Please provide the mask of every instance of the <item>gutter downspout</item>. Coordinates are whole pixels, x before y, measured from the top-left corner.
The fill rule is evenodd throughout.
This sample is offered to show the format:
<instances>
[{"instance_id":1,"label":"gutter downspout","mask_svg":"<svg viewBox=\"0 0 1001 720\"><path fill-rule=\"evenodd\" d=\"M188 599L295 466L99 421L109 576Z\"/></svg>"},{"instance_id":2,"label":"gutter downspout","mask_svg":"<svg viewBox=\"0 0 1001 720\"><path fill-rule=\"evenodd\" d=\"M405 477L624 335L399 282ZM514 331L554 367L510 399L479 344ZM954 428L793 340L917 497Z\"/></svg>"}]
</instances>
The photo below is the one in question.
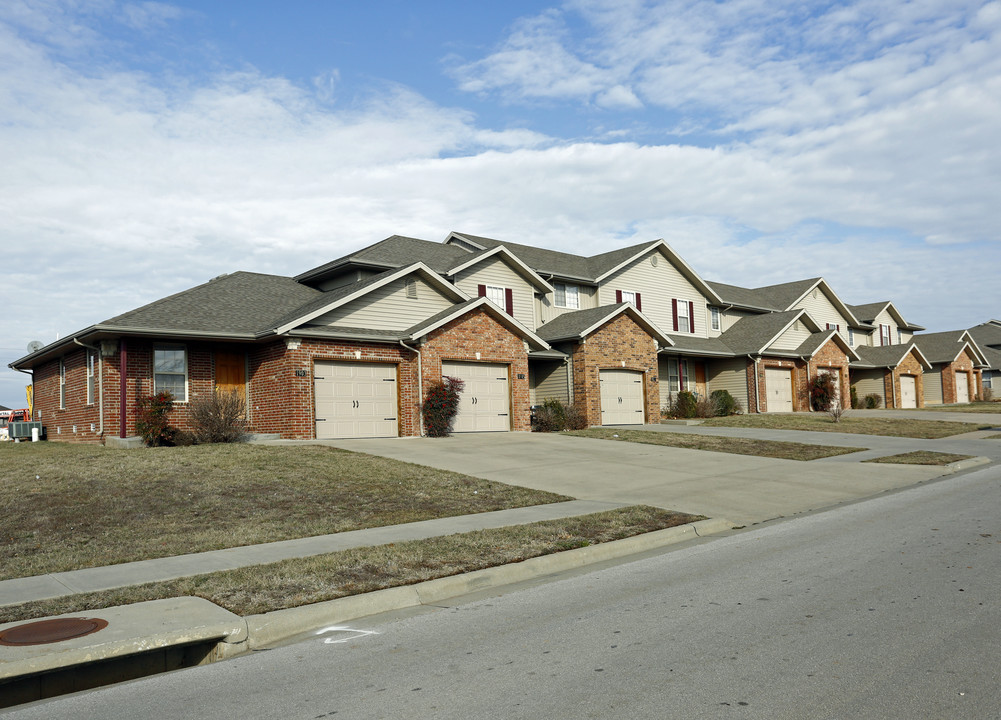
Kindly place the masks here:
<instances>
[{"instance_id":1,"label":"gutter downspout","mask_svg":"<svg viewBox=\"0 0 1001 720\"><path fill-rule=\"evenodd\" d=\"M418 381L418 400L419 436L424 437L423 412L423 386L422 363L421 353L417 348L409 346L402 339L398 341L401 346L415 353L417 357Z\"/></svg>"},{"instance_id":2,"label":"gutter downspout","mask_svg":"<svg viewBox=\"0 0 1001 720\"><path fill-rule=\"evenodd\" d=\"M810 391L810 383L811 379L810 366L810 358L806 356L800 356L800 360L805 360L807 372L808 390L808 395L809 397ZM812 402L812 398L808 397L808 406L809 411L813 412ZM840 374L839 376L839 393L840 391Z\"/></svg>"},{"instance_id":3,"label":"gutter downspout","mask_svg":"<svg viewBox=\"0 0 1001 720\"><path fill-rule=\"evenodd\" d=\"M758 375L758 358L753 357L751 354L748 354L748 358L753 360L754 366L754 380L755 402L755 407L756 413L761 413L760 406L760 397Z\"/></svg>"},{"instance_id":4,"label":"gutter downspout","mask_svg":"<svg viewBox=\"0 0 1001 720\"><path fill-rule=\"evenodd\" d=\"M99 349L83 343L74 336L73 340L76 344L88 349L94 350L97 355L98 359L99 410L99 426L98 433L99 437L103 437L104 433L104 407L103 384L103 359Z\"/></svg>"},{"instance_id":5,"label":"gutter downspout","mask_svg":"<svg viewBox=\"0 0 1001 720\"><path fill-rule=\"evenodd\" d=\"M126 424L127 420L126 416L127 404L127 361L128 357L127 348L127 340L123 337L120 342L120 423L119 436L122 440L126 438Z\"/></svg>"},{"instance_id":6,"label":"gutter downspout","mask_svg":"<svg viewBox=\"0 0 1001 720\"><path fill-rule=\"evenodd\" d=\"M891 372L891 395L894 406L894 409L900 409L898 406L895 389L896 381L894 377L894 372L895 368L890 368Z\"/></svg>"}]
</instances>

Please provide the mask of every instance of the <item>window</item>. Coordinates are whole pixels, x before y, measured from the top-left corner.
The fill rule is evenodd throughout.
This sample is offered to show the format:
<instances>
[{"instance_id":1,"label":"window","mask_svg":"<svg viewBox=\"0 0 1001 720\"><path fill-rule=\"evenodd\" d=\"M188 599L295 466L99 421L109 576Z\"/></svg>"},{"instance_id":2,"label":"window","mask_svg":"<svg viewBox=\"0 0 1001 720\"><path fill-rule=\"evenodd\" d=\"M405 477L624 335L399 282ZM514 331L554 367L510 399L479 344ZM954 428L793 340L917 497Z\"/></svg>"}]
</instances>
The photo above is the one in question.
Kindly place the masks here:
<instances>
[{"instance_id":1,"label":"window","mask_svg":"<svg viewBox=\"0 0 1001 720\"><path fill-rule=\"evenodd\" d=\"M154 346L154 392L169 391L174 397L175 401L186 402L186 349L182 346Z\"/></svg>"},{"instance_id":2,"label":"window","mask_svg":"<svg viewBox=\"0 0 1001 720\"><path fill-rule=\"evenodd\" d=\"M579 309L579 289L577 285L558 283L554 283L555 295L555 303L556 307L572 309Z\"/></svg>"},{"instance_id":3,"label":"window","mask_svg":"<svg viewBox=\"0 0 1001 720\"><path fill-rule=\"evenodd\" d=\"M684 390L691 390L694 386L694 378L691 370L689 361L676 359L668 359L668 389L671 394Z\"/></svg>"},{"instance_id":4,"label":"window","mask_svg":"<svg viewBox=\"0 0 1001 720\"><path fill-rule=\"evenodd\" d=\"M64 358L60 358L59 363L59 409L65 409L66 405L66 370Z\"/></svg>"},{"instance_id":5,"label":"window","mask_svg":"<svg viewBox=\"0 0 1001 720\"><path fill-rule=\"evenodd\" d=\"M91 350L87 350L87 405L95 404L95 375L96 353Z\"/></svg>"},{"instance_id":6,"label":"window","mask_svg":"<svg viewBox=\"0 0 1001 720\"><path fill-rule=\"evenodd\" d=\"M691 322L691 318L689 312L689 302L685 301L679 301L677 304L678 330L681 332L689 332Z\"/></svg>"},{"instance_id":7,"label":"window","mask_svg":"<svg viewBox=\"0 0 1001 720\"><path fill-rule=\"evenodd\" d=\"M880 324L881 344L883 346L887 346L892 344L891 335L891 327L887 325Z\"/></svg>"},{"instance_id":8,"label":"window","mask_svg":"<svg viewBox=\"0 0 1001 720\"><path fill-rule=\"evenodd\" d=\"M982 384L985 389L992 389L992 377L993 371L989 370L984 370L982 376Z\"/></svg>"},{"instance_id":9,"label":"window","mask_svg":"<svg viewBox=\"0 0 1001 720\"><path fill-rule=\"evenodd\" d=\"M711 321L711 329L715 331L720 331L720 313L719 308L715 307L710 307Z\"/></svg>"},{"instance_id":10,"label":"window","mask_svg":"<svg viewBox=\"0 0 1001 720\"><path fill-rule=\"evenodd\" d=\"M618 302L626 302L634 305L634 307L636 303L635 298L636 293L629 291L621 291L621 298Z\"/></svg>"},{"instance_id":11,"label":"window","mask_svg":"<svg viewBox=\"0 0 1001 720\"><path fill-rule=\"evenodd\" d=\"M855 337L853 329L849 328L848 331L848 341L850 347L854 347L855 343Z\"/></svg>"},{"instance_id":12,"label":"window","mask_svg":"<svg viewBox=\"0 0 1001 720\"><path fill-rule=\"evenodd\" d=\"M826 329L830 330L834 330L838 332L840 332L840 324L838 324L826 323Z\"/></svg>"},{"instance_id":13,"label":"window","mask_svg":"<svg viewBox=\"0 0 1001 720\"><path fill-rule=\"evenodd\" d=\"M897 328L897 333L896 331L897 339L897 345L902 344L902 337L900 328Z\"/></svg>"},{"instance_id":14,"label":"window","mask_svg":"<svg viewBox=\"0 0 1001 720\"><path fill-rule=\"evenodd\" d=\"M514 312L513 305L513 289L497 286L492 286L480 284L478 287L478 295L481 297L486 297L499 307L505 310L508 314L513 316Z\"/></svg>"}]
</instances>

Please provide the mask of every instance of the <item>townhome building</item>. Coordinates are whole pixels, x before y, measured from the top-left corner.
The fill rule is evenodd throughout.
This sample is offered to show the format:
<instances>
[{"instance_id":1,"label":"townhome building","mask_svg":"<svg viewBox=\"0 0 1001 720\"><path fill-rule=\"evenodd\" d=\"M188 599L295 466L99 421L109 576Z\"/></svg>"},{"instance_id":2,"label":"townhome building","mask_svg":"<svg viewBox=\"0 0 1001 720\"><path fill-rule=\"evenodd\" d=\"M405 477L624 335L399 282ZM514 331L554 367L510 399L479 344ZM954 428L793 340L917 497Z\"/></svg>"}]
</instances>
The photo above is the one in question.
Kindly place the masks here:
<instances>
[{"instance_id":1,"label":"townhome building","mask_svg":"<svg viewBox=\"0 0 1001 720\"><path fill-rule=\"evenodd\" d=\"M551 397L580 408L591 425L656 423L662 407L684 389L703 397L724 388L749 412L808 411L811 380L826 372L834 376L842 405L848 405L852 366L890 376L888 398L923 396L928 389L905 379L934 364L909 343L914 330L888 302L877 307L846 305L822 278L752 289L706 281L662 239L588 257L453 231L442 243L396 235L291 277L237 271L91 326L18 359L10 367L33 372L36 415L51 439L97 442L134 435L137 400L166 389L176 398L171 423L189 428L191 402L219 390L232 390L245 398L248 428L289 438L412 436L422 434L420 406L429 387L449 376L465 382L455 432L528 431L531 407Z\"/></svg>"},{"instance_id":2,"label":"townhome building","mask_svg":"<svg viewBox=\"0 0 1001 720\"><path fill-rule=\"evenodd\" d=\"M983 395L982 371L990 365L985 354L968 330L957 330L934 333L925 333L914 336L915 344L932 366L924 372L924 399L926 405L934 405L972 402Z\"/></svg>"},{"instance_id":3,"label":"townhome building","mask_svg":"<svg viewBox=\"0 0 1001 720\"><path fill-rule=\"evenodd\" d=\"M978 345L982 352L986 361L986 366L982 368L981 381L981 391L983 395L989 390L994 397L1001 395L1001 320L993 319L969 329L969 333Z\"/></svg>"}]
</instances>

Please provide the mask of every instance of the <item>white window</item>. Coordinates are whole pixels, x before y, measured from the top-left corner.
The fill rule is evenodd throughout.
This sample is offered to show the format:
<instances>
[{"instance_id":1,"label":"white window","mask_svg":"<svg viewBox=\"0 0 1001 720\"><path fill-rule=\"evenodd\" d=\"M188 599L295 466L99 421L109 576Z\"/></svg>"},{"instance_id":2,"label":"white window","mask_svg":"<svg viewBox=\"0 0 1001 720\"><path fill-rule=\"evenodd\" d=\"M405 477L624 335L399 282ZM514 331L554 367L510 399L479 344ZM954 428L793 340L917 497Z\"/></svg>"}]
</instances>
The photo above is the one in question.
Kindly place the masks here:
<instances>
[{"instance_id":1,"label":"white window","mask_svg":"<svg viewBox=\"0 0 1001 720\"><path fill-rule=\"evenodd\" d=\"M668 359L668 384L669 392L674 393L684 390L694 390L695 384L693 374L691 371L691 365L688 360Z\"/></svg>"},{"instance_id":2,"label":"white window","mask_svg":"<svg viewBox=\"0 0 1001 720\"><path fill-rule=\"evenodd\" d=\"M720 330L720 313L719 308L715 307L710 307L711 321L711 329L715 331Z\"/></svg>"},{"instance_id":3,"label":"white window","mask_svg":"<svg viewBox=\"0 0 1001 720\"><path fill-rule=\"evenodd\" d=\"M881 345L886 346L892 344L891 335L891 327L887 325L880 324L881 340Z\"/></svg>"},{"instance_id":4,"label":"white window","mask_svg":"<svg viewBox=\"0 0 1001 720\"><path fill-rule=\"evenodd\" d=\"M558 283L554 283L555 297L555 303L556 307L572 309L579 309L579 289L577 285Z\"/></svg>"},{"instance_id":5,"label":"white window","mask_svg":"<svg viewBox=\"0 0 1001 720\"><path fill-rule=\"evenodd\" d=\"M93 350L87 350L87 405L95 404L95 376L96 354Z\"/></svg>"},{"instance_id":6,"label":"white window","mask_svg":"<svg viewBox=\"0 0 1001 720\"><path fill-rule=\"evenodd\" d=\"M850 347L854 347L855 343L855 335L853 329L849 328L848 331L848 341Z\"/></svg>"},{"instance_id":7,"label":"white window","mask_svg":"<svg viewBox=\"0 0 1001 720\"><path fill-rule=\"evenodd\" d=\"M896 332L897 338L897 345L902 344L902 337L900 328L897 328L897 334Z\"/></svg>"},{"instance_id":8,"label":"white window","mask_svg":"<svg viewBox=\"0 0 1001 720\"><path fill-rule=\"evenodd\" d=\"M691 320L689 310L690 306L688 301L678 300L677 303L678 327L679 332L689 333L691 330Z\"/></svg>"},{"instance_id":9,"label":"white window","mask_svg":"<svg viewBox=\"0 0 1001 720\"><path fill-rule=\"evenodd\" d=\"M59 363L59 409L65 409L66 405L66 370L64 358L60 358Z\"/></svg>"},{"instance_id":10,"label":"white window","mask_svg":"<svg viewBox=\"0 0 1001 720\"><path fill-rule=\"evenodd\" d=\"M173 396L175 401L186 402L187 398L186 388L187 378L186 349L182 346L154 346L154 393L169 391Z\"/></svg>"},{"instance_id":11,"label":"white window","mask_svg":"<svg viewBox=\"0 0 1001 720\"><path fill-rule=\"evenodd\" d=\"M992 389L992 375L993 371L989 370L984 370L982 376L982 384L985 389Z\"/></svg>"},{"instance_id":12,"label":"white window","mask_svg":"<svg viewBox=\"0 0 1001 720\"><path fill-rule=\"evenodd\" d=\"M486 288L486 297L500 308L504 309L506 306L505 291L504 287L491 286L487 285Z\"/></svg>"},{"instance_id":13,"label":"white window","mask_svg":"<svg viewBox=\"0 0 1001 720\"><path fill-rule=\"evenodd\" d=\"M631 291L621 291L621 302L624 302L636 305L636 293Z\"/></svg>"}]
</instances>

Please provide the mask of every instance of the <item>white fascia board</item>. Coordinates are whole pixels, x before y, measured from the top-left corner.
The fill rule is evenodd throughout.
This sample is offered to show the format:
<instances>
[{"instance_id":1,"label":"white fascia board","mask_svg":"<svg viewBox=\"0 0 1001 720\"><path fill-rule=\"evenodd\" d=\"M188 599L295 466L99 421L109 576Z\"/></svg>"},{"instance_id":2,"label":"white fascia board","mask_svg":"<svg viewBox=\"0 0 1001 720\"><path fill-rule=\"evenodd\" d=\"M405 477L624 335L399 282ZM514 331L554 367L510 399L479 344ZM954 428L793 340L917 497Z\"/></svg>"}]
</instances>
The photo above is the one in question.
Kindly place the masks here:
<instances>
[{"instance_id":1,"label":"white fascia board","mask_svg":"<svg viewBox=\"0 0 1001 720\"><path fill-rule=\"evenodd\" d=\"M602 318L580 333L580 337L585 338L610 320L625 312L629 314L663 345L670 347L675 345L675 342L654 323L650 320L640 311L630 304L623 304L622 306L610 312Z\"/></svg>"},{"instance_id":2,"label":"white fascia board","mask_svg":"<svg viewBox=\"0 0 1001 720\"><path fill-rule=\"evenodd\" d=\"M914 342L911 342L904 354L901 357L897 364L898 367L900 364L912 351L916 353L921 363L926 369L931 370L933 366L932 365Z\"/></svg>"},{"instance_id":3,"label":"white fascia board","mask_svg":"<svg viewBox=\"0 0 1001 720\"><path fill-rule=\"evenodd\" d=\"M522 261L512 252L502 245L500 245L485 253L477 256L447 271L448 276L454 276L458 273L483 261L496 256L501 255L513 265L515 270L537 288L547 293L555 292L553 286Z\"/></svg>"},{"instance_id":4,"label":"white fascia board","mask_svg":"<svg viewBox=\"0 0 1001 720\"><path fill-rule=\"evenodd\" d=\"M486 249L485 247L473 241L467 237L459 233L454 232L450 232L443 243L444 244L449 244L449 240L453 238L453 237L458 239L465 243L466 243L482 250Z\"/></svg>"},{"instance_id":5,"label":"white fascia board","mask_svg":"<svg viewBox=\"0 0 1001 720\"><path fill-rule=\"evenodd\" d=\"M723 305L727 304L691 266L662 239L658 239L626 260L596 278L594 282L599 283L656 249L661 251L672 264L709 299L716 305Z\"/></svg>"},{"instance_id":6,"label":"white fascia board","mask_svg":"<svg viewBox=\"0 0 1001 720\"><path fill-rule=\"evenodd\" d=\"M965 339L970 345L972 350L979 358L982 364L982 365L989 366L989 361L969 331L964 331L960 338L961 341Z\"/></svg>"},{"instance_id":7,"label":"white fascia board","mask_svg":"<svg viewBox=\"0 0 1001 720\"><path fill-rule=\"evenodd\" d=\"M818 287L825 293L835 306L850 322L853 327L865 326L866 324L858 319L834 291L822 276L818 281L811 286L795 301L786 310L792 309L797 304L804 300L808 294Z\"/></svg>"},{"instance_id":8,"label":"white fascia board","mask_svg":"<svg viewBox=\"0 0 1001 720\"><path fill-rule=\"evenodd\" d=\"M796 315L789 320L781 329L760 348L756 352L758 355L766 353L771 346L797 321L803 318L807 319L814 329L810 332L820 332L819 324L817 324L805 309L799 309Z\"/></svg>"},{"instance_id":9,"label":"white fascia board","mask_svg":"<svg viewBox=\"0 0 1001 720\"><path fill-rule=\"evenodd\" d=\"M432 270L422 262L417 262L391 273L386 277L378 281L338 299L298 318L274 330L275 334L281 335L298 326L335 309L349 303L401 278L414 273L418 273L433 286L437 286L445 295L450 295L460 303L471 299L466 294Z\"/></svg>"},{"instance_id":10,"label":"white fascia board","mask_svg":"<svg viewBox=\"0 0 1001 720\"><path fill-rule=\"evenodd\" d=\"M415 340L478 308L483 307L502 323L533 344L544 350L552 349L549 344L513 317L509 315L485 297L480 297L470 304L467 304L433 323L420 327L410 335L409 340Z\"/></svg>"}]
</instances>

